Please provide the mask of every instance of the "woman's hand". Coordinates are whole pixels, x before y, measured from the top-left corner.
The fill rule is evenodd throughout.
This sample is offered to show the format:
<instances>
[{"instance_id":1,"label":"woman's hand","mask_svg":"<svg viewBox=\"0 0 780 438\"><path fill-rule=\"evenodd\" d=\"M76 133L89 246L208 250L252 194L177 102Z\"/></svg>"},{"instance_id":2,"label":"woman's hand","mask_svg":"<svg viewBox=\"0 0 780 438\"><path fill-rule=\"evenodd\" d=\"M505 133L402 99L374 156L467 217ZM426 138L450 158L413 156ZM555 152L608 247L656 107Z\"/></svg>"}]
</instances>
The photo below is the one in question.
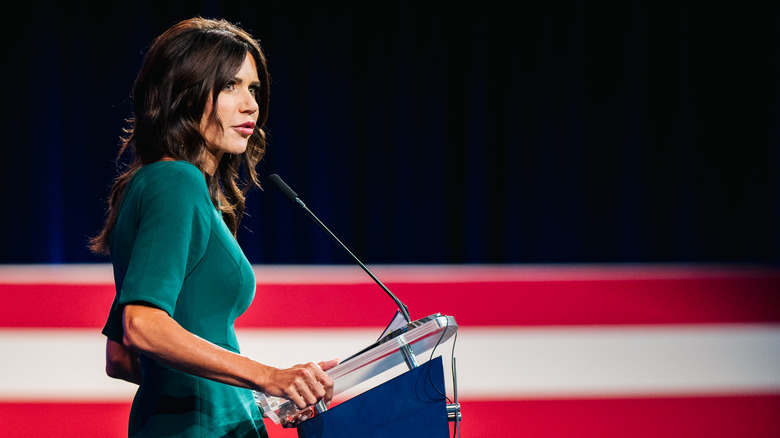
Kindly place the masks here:
<instances>
[{"instance_id":1,"label":"woman's hand","mask_svg":"<svg viewBox=\"0 0 780 438\"><path fill-rule=\"evenodd\" d=\"M319 364L311 363L296 365L287 369L277 369L271 372L268 377L268 383L264 392L269 395L281 396L290 400L300 409L317 404L321 399L327 406L333 397L333 380L324 372L338 364L338 360L330 360Z\"/></svg>"},{"instance_id":2,"label":"woman's hand","mask_svg":"<svg viewBox=\"0 0 780 438\"><path fill-rule=\"evenodd\" d=\"M301 423L316 415L317 412L313 406L307 406L296 413L292 416L281 418L281 425L285 428L291 428L296 427ZM337 358L329 361L321 362L318 365L324 372L338 365L339 361ZM326 396L322 399L326 406L328 406L332 398L332 386Z\"/></svg>"},{"instance_id":3,"label":"woman's hand","mask_svg":"<svg viewBox=\"0 0 780 438\"><path fill-rule=\"evenodd\" d=\"M110 377L127 381L131 383L141 384L141 376L140 365L137 352L127 349L120 343L108 339L106 345L106 373Z\"/></svg>"}]
</instances>

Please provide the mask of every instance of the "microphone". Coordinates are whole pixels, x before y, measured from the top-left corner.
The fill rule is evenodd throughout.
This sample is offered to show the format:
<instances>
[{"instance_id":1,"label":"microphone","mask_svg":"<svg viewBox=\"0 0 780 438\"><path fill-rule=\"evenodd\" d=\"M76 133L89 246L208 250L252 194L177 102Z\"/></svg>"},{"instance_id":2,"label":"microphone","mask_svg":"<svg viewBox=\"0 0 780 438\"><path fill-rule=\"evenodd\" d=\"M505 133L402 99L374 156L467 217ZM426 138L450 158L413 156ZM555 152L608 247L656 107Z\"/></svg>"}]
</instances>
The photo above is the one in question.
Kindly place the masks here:
<instances>
[{"instance_id":1,"label":"microphone","mask_svg":"<svg viewBox=\"0 0 780 438\"><path fill-rule=\"evenodd\" d=\"M329 230L325 225L304 203L290 187L276 174L272 174L267 179L275 186L289 199L304 209L309 216L336 242L357 262L360 266L386 293L395 303L408 323L412 322L406 305L401 302L364 264L348 249L346 245L339 240L334 233Z\"/></svg>"}]
</instances>

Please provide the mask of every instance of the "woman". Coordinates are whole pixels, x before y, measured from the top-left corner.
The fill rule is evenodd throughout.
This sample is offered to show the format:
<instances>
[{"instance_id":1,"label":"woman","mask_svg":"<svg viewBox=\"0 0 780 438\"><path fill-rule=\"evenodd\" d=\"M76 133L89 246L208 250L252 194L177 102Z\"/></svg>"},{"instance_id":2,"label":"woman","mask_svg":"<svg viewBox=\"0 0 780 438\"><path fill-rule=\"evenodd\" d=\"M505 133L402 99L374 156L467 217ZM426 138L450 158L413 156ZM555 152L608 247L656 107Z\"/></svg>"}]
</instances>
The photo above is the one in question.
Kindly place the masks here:
<instances>
[{"instance_id":1,"label":"woman","mask_svg":"<svg viewBox=\"0 0 780 438\"><path fill-rule=\"evenodd\" d=\"M197 18L178 23L156 39L145 58L133 89L135 115L119 155L130 149L135 158L112 186L105 227L91 242L92 251L111 254L117 293L103 332L107 337L107 373L111 376L140 384L130 413L129 436L267 437L261 413L253 400L252 389L291 399L300 409L331 398L333 383L324 371L336 365L335 361L276 369L240 355L233 324L235 319L249 307L255 292L255 275L234 238L244 209L244 195L250 185L259 185L255 167L265 151L265 136L262 128L268 113L269 79L265 58L257 42L241 29L224 21ZM241 188L238 183L240 170L248 183Z\"/></svg>"}]
</instances>

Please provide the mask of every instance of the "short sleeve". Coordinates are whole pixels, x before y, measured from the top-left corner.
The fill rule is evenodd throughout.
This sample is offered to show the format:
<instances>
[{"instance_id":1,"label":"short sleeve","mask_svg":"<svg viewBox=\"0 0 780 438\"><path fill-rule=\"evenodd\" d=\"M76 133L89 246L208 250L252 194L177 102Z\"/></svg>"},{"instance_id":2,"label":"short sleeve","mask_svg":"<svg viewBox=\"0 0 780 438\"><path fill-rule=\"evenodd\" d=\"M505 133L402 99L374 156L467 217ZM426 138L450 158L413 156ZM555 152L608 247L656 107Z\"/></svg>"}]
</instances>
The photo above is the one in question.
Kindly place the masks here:
<instances>
[{"instance_id":1,"label":"short sleeve","mask_svg":"<svg viewBox=\"0 0 780 438\"><path fill-rule=\"evenodd\" d=\"M123 333L123 324L122 315L119 309L118 298L115 298L110 309L107 320L102 331L103 334L108 338L118 343L122 343Z\"/></svg>"},{"instance_id":2,"label":"short sleeve","mask_svg":"<svg viewBox=\"0 0 780 438\"><path fill-rule=\"evenodd\" d=\"M195 166L187 164L178 166L164 166L160 172L145 175L147 179L137 201L137 230L119 297L119 306L135 302L144 302L160 308L172 316L186 276L203 256L208 242L212 217L214 208L209 199L204 177Z\"/></svg>"}]
</instances>

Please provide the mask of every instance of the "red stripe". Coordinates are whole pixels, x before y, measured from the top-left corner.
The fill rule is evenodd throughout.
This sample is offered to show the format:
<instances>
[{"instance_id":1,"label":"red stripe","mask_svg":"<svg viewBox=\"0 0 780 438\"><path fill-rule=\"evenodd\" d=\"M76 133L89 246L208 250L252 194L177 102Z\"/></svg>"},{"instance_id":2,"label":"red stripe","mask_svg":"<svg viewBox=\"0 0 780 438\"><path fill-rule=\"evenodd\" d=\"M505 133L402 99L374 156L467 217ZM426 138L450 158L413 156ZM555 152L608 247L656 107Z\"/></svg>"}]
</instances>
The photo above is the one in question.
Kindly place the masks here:
<instances>
[{"instance_id":1,"label":"red stripe","mask_svg":"<svg viewBox=\"0 0 780 438\"><path fill-rule=\"evenodd\" d=\"M397 283L388 285L408 306L414 320L438 312L454 316L461 326L639 324L779 322L780 315L780 274L774 275L736 275L719 278L625 279L496 282L482 281L451 283ZM395 308L391 300L375 284L259 284L254 305L236 322L239 327L277 328L328 327L376 327L385 325ZM102 327L114 293L112 284L0 284L0 327Z\"/></svg>"},{"instance_id":2,"label":"red stripe","mask_svg":"<svg viewBox=\"0 0 780 438\"><path fill-rule=\"evenodd\" d=\"M780 276L774 277L739 277L727 278L573 281L493 282L432 283L421 284L401 283L388 286L407 304L414 320L438 312L454 316L461 326L636 324L780 322ZM255 305L238 321L242 326L303 327L375 326L386 323L376 315L388 316L394 309L394 305L376 285L302 285L278 284L259 286Z\"/></svg>"},{"instance_id":3,"label":"red stripe","mask_svg":"<svg viewBox=\"0 0 780 438\"><path fill-rule=\"evenodd\" d=\"M35 437L56 436L62 438L86 438L90 437L121 438L127 438L127 425L130 408L130 403L71 403L67 402L55 403L0 403L0 436L7 438Z\"/></svg>"},{"instance_id":4,"label":"red stripe","mask_svg":"<svg viewBox=\"0 0 780 438\"><path fill-rule=\"evenodd\" d=\"M0 327L41 328L55 328L59 327L76 328L97 328L103 325L115 293L113 284L0 284Z\"/></svg>"},{"instance_id":5,"label":"red stripe","mask_svg":"<svg viewBox=\"0 0 780 438\"><path fill-rule=\"evenodd\" d=\"M463 420L460 424L462 437L535 437L664 438L727 437L755 438L780 436L780 395L765 396L631 399L599 399L462 401ZM40 436L56 436L62 438L125 437L129 403L0 403L0 434L5 438ZM295 430L268 424L270 435L276 438L297 437Z\"/></svg>"}]
</instances>

